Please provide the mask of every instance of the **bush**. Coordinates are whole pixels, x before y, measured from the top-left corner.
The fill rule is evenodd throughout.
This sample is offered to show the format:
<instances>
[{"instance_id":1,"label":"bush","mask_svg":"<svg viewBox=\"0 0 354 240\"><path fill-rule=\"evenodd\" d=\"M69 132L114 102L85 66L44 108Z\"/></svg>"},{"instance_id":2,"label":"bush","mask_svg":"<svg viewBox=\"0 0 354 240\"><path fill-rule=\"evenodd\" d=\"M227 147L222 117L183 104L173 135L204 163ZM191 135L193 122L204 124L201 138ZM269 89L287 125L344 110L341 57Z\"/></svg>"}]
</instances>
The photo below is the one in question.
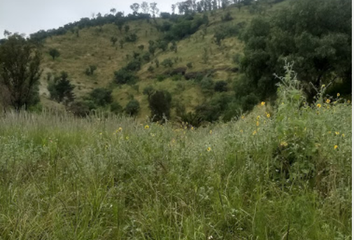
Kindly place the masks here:
<instances>
[{"instance_id":1,"label":"bush","mask_svg":"<svg viewBox=\"0 0 354 240\"><path fill-rule=\"evenodd\" d=\"M104 106L108 104L112 103L113 99L112 98L112 94L111 96L112 91L104 88L96 88L98 89L94 89L89 95L92 100L96 105L100 106Z\"/></svg>"},{"instance_id":2,"label":"bush","mask_svg":"<svg viewBox=\"0 0 354 240\"><path fill-rule=\"evenodd\" d=\"M211 78L207 77L205 77L200 83L201 88L203 93L206 94L208 94L212 92L214 88L214 83Z\"/></svg>"},{"instance_id":3,"label":"bush","mask_svg":"<svg viewBox=\"0 0 354 240\"><path fill-rule=\"evenodd\" d=\"M115 71L114 74L114 82L118 84L133 84L137 81L137 77L131 72L126 70L126 69L123 68L118 71Z\"/></svg>"},{"instance_id":4,"label":"bush","mask_svg":"<svg viewBox=\"0 0 354 240\"><path fill-rule=\"evenodd\" d=\"M89 115L90 113L90 109L87 103L83 101L74 101L76 102L72 102L68 108L66 109L70 112L75 116L78 117L85 117Z\"/></svg>"},{"instance_id":5,"label":"bush","mask_svg":"<svg viewBox=\"0 0 354 240\"><path fill-rule=\"evenodd\" d=\"M151 115L152 121L157 121L164 120L164 117L168 119L170 116L171 99L172 100L170 93L166 91L155 91L148 99L151 112Z\"/></svg>"},{"instance_id":6,"label":"bush","mask_svg":"<svg viewBox=\"0 0 354 240\"><path fill-rule=\"evenodd\" d=\"M115 114L119 114L122 113L123 109L121 105L119 103L115 102L114 102L112 103L111 103L110 107L110 111Z\"/></svg>"},{"instance_id":7,"label":"bush","mask_svg":"<svg viewBox=\"0 0 354 240\"><path fill-rule=\"evenodd\" d=\"M94 72L97 68L97 66L95 65L91 65L86 69L85 74L89 76L94 74Z\"/></svg>"},{"instance_id":8,"label":"bush","mask_svg":"<svg viewBox=\"0 0 354 240\"><path fill-rule=\"evenodd\" d=\"M151 53L147 52L142 55L142 59L147 62L149 62L151 58L150 59L150 54Z\"/></svg>"},{"instance_id":9,"label":"bush","mask_svg":"<svg viewBox=\"0 0 354 240\"><path fill-rule=\"evenodd\" d=\"M157 77L157 81L161 82L166 79L166 76L164 75L158 75Z\"/></svg>"},{"instance_id":10,"label":"bush","mask_svg":"<svg viewBox=\"0 0 354 240\"><path fill-rule=\"evenodd\" d=\"M161 63L161 65L163 65L165 67L170 67L170 69L173 65L173 61L169 58L168 59L164 59Z\"/></svg>"},{"instance_id":11,"label":"bush","mask_svg":"<svg viewBox=\"0 0 354 240\"><path fill-rule=\"evenodd\" d=\"M140 105L138 101L134 99L132 100L126 105L125 110L126 114L130 115L131 116L136 116L138 113L140 109Z\"/></svg>"},{"instance_id":12,"label":"bush","mask_svg":"<svg viewBox=\"0 0 354 240\"><path fill-rule=\"evenodd\" d=\"M74 90L75 86L71 84L70 79L69 81L67 72L62 72L60 76L54 79L54 82L50 82L48 85L48 90L50 93L50 97L58 102L63 102L67 103L73 101L74 99L73 88Z\"/></svg>"},{"instance_id":13,"label":"bush","mask_svg":"<svg viewBox=\"0 0 354 240\"><path fill-rule=\"evenodd\" d=\"M128 42L136 42L138 38L136 34L134 32L133 34L129 34L129 35L125 37L125 41Z\"/></svg>"},{"instance_id":14,"label":"bush","mask_svg":"<svg viewBox=\"0 0 354 240\"><path fill-rule=\"evenodd\" d=\"M141 62L139 60L135 59L131 61L126 65L125 70L130 71L139 71L141 67Z\"/></svg>"},{"instance_id":15,"label":"bush","mask_svg":"<svg viewBox=\"0 0 354 240\"><path fill-rule=\"evenodd\" d=\"M227 87L227 82L223 81L218 81L215 83L214 90L217 92L226 92L228 90Z\"/></svg>"},{"instance_id":16,"label":"bush","mask_svg":"<svg viewBox=\"0 0 354 240\"><path fill-rule=\"evenodd\" d=\"M187 63L186 65L189 69L193 68L193 63L191 62Z\"/></svg>"}]
</instances>

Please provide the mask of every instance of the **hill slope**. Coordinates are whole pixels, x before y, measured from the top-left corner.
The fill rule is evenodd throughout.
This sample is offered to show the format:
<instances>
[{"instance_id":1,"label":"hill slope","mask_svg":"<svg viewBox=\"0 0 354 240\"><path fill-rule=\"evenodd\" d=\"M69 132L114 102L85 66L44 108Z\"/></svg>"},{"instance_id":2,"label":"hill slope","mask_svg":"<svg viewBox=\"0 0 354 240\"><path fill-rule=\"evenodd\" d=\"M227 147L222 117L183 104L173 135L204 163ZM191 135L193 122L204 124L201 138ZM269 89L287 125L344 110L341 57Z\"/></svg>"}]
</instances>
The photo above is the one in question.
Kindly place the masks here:
<instances>
[{"instance_id":1,"label":"hill slope","mask_svg":"<svg viewBox=\"0 0 354 240\"><path fill-rule=\"evenodd\" d=\"M239 33L225 39L221 41L220 45L216 44L214 36L219 30L240 26L239 31L253 18L260 14L258 13L251 14L253 6L245 6L239 9L234 6L230 6L225 10L220 9L212 12L203 13L209 18L209 23L203 25L193 34L177 42L177 52L168 50L164 51L157 50L154 56L148 62L144 62L137 74L140 80L134 85L112 85L115 71L120 69L133 59L134 52L142 54L148 51L149 41L156 41L164 36L163 31L158 31L156 26L162 26L164 22L174 22L164 19L130 21L125 24L130 27L128 32L118 30L117 26L113 24L107 24L100 27L91 27L80 30L78 37L74 31L60 36L54 36L45 40L44 45L44 52L48 52L52 48L58 49L61 54L59 58L53 60L49 54L45 55L43 66L44 70L41 81L41 90L42 98L49 98L47 88L49 75L59 75L62 70L68 72L70 80L76 85L75 94L77 98L82 97L94 89L100 87L110 87L113 91L114 100L124 107L132 98L139 100L141 108L138 118L142 119L150 115L147 96L143 95L143 89L148 86L152 86L158 90L168 90L172 96L172 108L176 107L177 103L184 106L187 112L193 111L195 107L211 99L215 92L203 94L200 85L195 81L189 81L182 78L168 76L162 77L168 70L184 67L191 62L193 67L186 72L204 72L208 70L213 73L209 75L213 81L223 80L228 83L226 95L233 95L232 83L238 77L237 64L234 60L235 55L242 56L243 44L238 38ZM262 14L271 14L289 2L282 2L272 6L264 5ZM134 32L138 37L135 43L124 43L121 49L119 41ZM172 68L160 66L156 68L156 58L160 63L167 59L171 59L174 63ZM90 65L96 65L97 69L92 76L87 76L84 71ZM221 21L229 12L232 20L228 21ZM118 40L114 47L110 38L115 36ZM50 102L45 101L44 106L51 107ZM144 45L144 50L138 49L139 45ZM153 73L148 70L151 65L154 69ZM171 116L175 116L174 111Z\"/></svg>"}]
</instances>

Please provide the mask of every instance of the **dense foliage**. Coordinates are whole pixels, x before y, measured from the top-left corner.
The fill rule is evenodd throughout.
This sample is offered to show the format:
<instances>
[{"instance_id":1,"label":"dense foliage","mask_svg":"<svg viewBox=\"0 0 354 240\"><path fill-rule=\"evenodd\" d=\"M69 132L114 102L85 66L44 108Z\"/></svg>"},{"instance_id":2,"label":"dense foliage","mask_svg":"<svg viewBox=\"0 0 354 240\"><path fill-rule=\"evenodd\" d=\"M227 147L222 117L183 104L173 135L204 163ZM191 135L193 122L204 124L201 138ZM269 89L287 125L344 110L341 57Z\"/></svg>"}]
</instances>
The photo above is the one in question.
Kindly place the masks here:
<instances>
[{"instance_id":1,"label":"dense foliage","mask_svg":"<svg viewBox=\"0 0 354 240\"><path fill-rule=\"evenodd\" d=\"M312 85L318 88L323 84L328 84L336 80L341 79L343 84L341 89L343 93L351 93L351 18L352 9L350 0L330 0L326 1L316 0L300 0L295 2L289 7L283 9L273 16L269 18L263 17L254 19L245 33L244 38L246 44L245 49L245 56L242 62L242 67L252 85L256 88L262 98L274 96L276 91L274 73L281 74L283 73L284 60L295 62L294 69L299 73L299 78L305 86L310 98L314 96L315 92Z\"/></svg>"},{"instance_id":2,"label":"dense foliage","mask_svg":"<svg viewBox=\"0 0 354 240\"><path fill-rule=\"evenodd\" d=\"M19 111L23 106L26 110L31 106L37 104L39 100L38 88L40 76L42 72L40 68L41 59L41 55L36 46L29 41L16 34L9 37L4 43L0 45L0 101L5 107L10 106Z\"/></svg>"}]
</instances>

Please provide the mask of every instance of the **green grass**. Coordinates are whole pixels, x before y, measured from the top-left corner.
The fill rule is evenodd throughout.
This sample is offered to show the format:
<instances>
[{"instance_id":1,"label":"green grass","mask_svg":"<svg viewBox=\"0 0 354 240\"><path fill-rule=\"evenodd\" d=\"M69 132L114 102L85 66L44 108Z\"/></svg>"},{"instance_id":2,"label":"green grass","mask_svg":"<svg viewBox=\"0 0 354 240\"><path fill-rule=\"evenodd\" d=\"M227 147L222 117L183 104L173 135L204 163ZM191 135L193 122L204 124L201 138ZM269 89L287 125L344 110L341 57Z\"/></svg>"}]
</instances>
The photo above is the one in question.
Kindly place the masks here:
<instances>
[{"instance_id":1,"label":"green grass","mask_svg":"<svg viewBox=\"0 0 354 240\"><path fill-rule=\"evenodd\" d=\"M170 124L139 123L130 118L94 116L81 120L64 114L43 113L39 115L22 113L9 113L0 117L0 239L322 239L351 239L351 105L340 98L333 99L327 104L325 98L320 98L314 106L302 105L303 98L289 72L279 92L278 107L273 108L267 103L258 105L253 112L237 121L196 129Z\"/></svg>"}]
</instances>

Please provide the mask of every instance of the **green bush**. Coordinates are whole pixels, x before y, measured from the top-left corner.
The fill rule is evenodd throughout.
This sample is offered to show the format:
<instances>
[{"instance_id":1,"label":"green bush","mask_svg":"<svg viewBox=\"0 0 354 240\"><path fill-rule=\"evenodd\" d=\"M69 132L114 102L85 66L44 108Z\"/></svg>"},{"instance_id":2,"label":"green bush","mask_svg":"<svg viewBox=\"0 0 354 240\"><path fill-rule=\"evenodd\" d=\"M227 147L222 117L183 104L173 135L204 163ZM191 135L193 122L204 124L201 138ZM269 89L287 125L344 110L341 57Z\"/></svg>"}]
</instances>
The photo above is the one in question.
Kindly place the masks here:
<instances>
[{"instance_id":1,"label":"green bush","mask_svg":"<svg viewBox=\"0 0 354 240\"><path fill-rule=\"evenodd\" d=\"M172 98L169 92L165 91L155 91L154 93L150 95L148 99L149 103L149 107L151 111L151 117L152 121L159 121L167 119L169 119L170 115L171 102Z\"/></svg>"},{"instance_id":2,"label":"green bush","mask_svg":"<svg viewBox=\"0 0 354 240\"><path fill-rule=\"evenodd\" d=\"M115 71L114 74L114 82L117 84L134 84L137 80L138 78L131 72L126 70L126 69L123 68L118 71Z\"/></svg>"},{"instance_id":3,"label":"green bush","mask_svg":"<svg viewBox=\"0 0 354 240\"><path fill-rule=\"evenodd\" d=\"M92 91L91 91L89 95L92 100L96 105L100 106L104 106L109 104L113 102L112 95L112 90L110 90L103 88L97 88Z\"/></svg>"},{"instance_id":4,"label":"green bush","mask_svg":"<svg viewBox=\"0 0 354 240\"><path fill-rule=\"evenodd\" d=\"M130 116L136 116L140 110L140 105L138 101L134 99L130 101L129 101L125 108L125 113L129 115Z\"/></svg>"}]
</instances>

